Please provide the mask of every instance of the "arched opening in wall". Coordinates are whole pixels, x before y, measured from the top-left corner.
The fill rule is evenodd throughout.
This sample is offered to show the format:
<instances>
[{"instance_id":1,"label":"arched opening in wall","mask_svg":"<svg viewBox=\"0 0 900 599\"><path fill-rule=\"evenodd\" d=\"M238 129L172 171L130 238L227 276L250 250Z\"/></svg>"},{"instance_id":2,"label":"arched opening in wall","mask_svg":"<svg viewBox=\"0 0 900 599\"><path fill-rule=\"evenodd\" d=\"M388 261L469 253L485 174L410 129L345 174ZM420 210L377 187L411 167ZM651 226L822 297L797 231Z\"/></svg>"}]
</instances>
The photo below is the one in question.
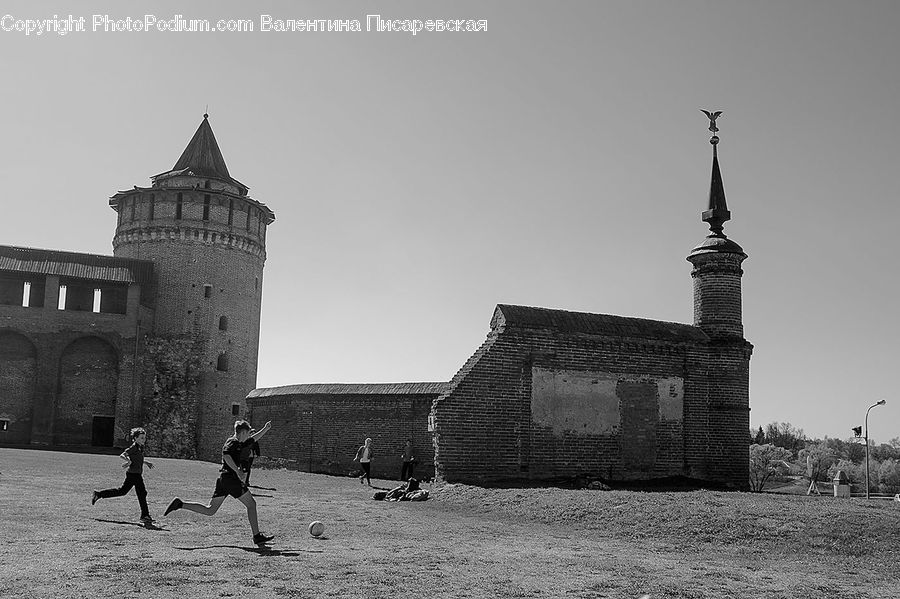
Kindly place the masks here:
<instances>
[{"instance_id":1,"label":"arched opening in wall","mask_svg":"<svg viewBox=\"0 0 900 599\"><path fill-rule=\"evenodd\" d=\"M89 336L76 339L63 350L59 366L56 414L53 426L53 443L61 445L83 445L112 446L114 442L114 424L119 372L117 352L113 346L99 337Z\"/></svg>"},{"instance_id":2,"label":"arched opening in wall","mask_svg":"<svg viewBox=\"0 0 900 599\"><path fill-rule=\"evenodd\" d=\"M35 384L37 368L35 347L29 339L23 335L12 331L0 331L0 414L6 423L6 429L0 432L0 442L30 444L31 438Z\"/></svg>"},{"instance_id":3,"label":"arched opening in wall","mask_svg":"<svg viewBox=\"0 0 900 599\"><path fill-rule=\"evenodd\" d=\"M222 352L218 357L217 362L217 371L228 371L228 356L226 352Z\"/></svg>"},{"instance_id":4,"label":"arched opening in wall","mask_svg":"<svg viewBox=\"0 0 900 599\"><path fill-rule=\"evenodd\" d=\"M224 316L220 316L219 323L219 330L223 331L227 331L228 329L228 320L227 316L222 315Z\"/></svg>"}]
</instances>

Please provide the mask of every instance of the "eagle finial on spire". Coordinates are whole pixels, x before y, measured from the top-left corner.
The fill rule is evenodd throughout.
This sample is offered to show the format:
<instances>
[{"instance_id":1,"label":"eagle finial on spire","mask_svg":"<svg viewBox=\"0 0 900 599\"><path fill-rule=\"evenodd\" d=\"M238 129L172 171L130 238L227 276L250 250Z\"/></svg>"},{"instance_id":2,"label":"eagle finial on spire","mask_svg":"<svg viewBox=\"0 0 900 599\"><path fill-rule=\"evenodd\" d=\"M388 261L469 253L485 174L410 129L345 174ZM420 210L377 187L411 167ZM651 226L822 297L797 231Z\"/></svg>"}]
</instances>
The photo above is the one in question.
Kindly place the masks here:
<instances>
[{"instance_id":1,"label":"eagle finial on spire","mask_svg":"<svg viewBox=\"0 0 900 599\"><path fill-rule=\"evenodd\" d=\"M716 121L718 117L722 115L722 111L717 111L713 112L702 109L700 110L709 118L710 122L709 130L714 134L720 131L716 125Z\"/></svg>"}]
</instances>

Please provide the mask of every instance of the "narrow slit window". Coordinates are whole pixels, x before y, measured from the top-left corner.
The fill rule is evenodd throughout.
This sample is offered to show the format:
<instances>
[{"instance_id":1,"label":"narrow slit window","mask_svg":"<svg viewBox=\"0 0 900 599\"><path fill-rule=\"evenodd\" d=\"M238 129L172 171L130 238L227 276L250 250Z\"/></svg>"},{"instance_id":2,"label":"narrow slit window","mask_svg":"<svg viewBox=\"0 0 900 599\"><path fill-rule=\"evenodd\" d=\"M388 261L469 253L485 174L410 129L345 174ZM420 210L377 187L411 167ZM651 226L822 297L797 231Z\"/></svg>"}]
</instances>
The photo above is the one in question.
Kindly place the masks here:
<instances>
[{"instance_id":1,"label":"narrow slit window","mask_svg":"<svg viewBox=\"0 0 900 599\"><path fill-rule=\"evenodd\" d=\"M233 223L234 205L234 203L233 199L229 199L229 205L228 224L230 227Z\"/></svg>"},{"instance_id":2,"label":"narrow slit window","mask_svg":"<svg viewBox=\"0 0 900 599\"><path fill-rule=\"evenodd\" d=\"M203 218L204 221L208 221L210 217L210 206L211 200L209 194L204 194Z\"/></svg>"},{"instance_id":3,"label":"narrow slit window","mask_svg":"<svg viewBox=\"0 0 900 599\"><path fill-rule=\"evenodd\" d=\"M151 194L150 196L149 213L149 220L153 220L154 219L155 207L154 200L155 202L155 194Z\"/></svg>"},{"instance_id":4,"label":"narrow slit window","mask_svg":"<svg viewBox=\"0 0 900 599\"><path fill-rule=\"evenodd\" d=\"M240 414L240 404L234 403L236 404L232 404L232 416L239 416Z\"/></svg>"},{"instance_id":5,"label":"narrow slit window","mask_svg":"<svg viewBox=\"0 0 900 599\"><path fill-rule=\"evenodd\" d=\"M217 371L228 371L228 357L227 353L223 352L218 356L217 363Z\"/></svg>"},{"instance_id":6,"label":"narrow slit window","mask_svg":"<svg viewBox=\"0 0 900 599\"><path fill-rule=\"evenodd\" d=\"M100 312L101 300L102 291L98 288L94 289L92 310L95 314Z\"/></svg>"},{"instance_id":7,"label":"narrow slit window","mask_svg":"<svg viewBox=\"0 0 900 599\"><path fill-rule=\"evenodd\" d=\"M210 298L212 294L212 286L208 284L206 284L202 287L204 287L204 297L206 298Z\"/></svg>"},{"instance_id":8,"label":"narrow slit window","mask_svg":"<svg viewBox=\"0 0 900 599\"><path fill-rule=\"evenodd\" d=\"M176 200L176 212L175 216L176 220L182 219L183 199L183 194L178 192Z\"/></svg>"},{"instance_id":9,"label":"narrow slit window","mask_svg":"<svg viewBox=\"0 0 900 599\"><path fill-rule=\"evenodd\" d=\"M222 316L220 317L219 322L219 330L223 331L227 331L228 327L228 320L227 316Z\"/></svg>"},{"instance_id":10,"label":"narrow slit window","mask_svg":"<svg viewBox=\"0 0 900 599\"><path fill-rule=\"evenodd\" d=\"M66 285L60 285L59 289L58 310L65 310L67 289Z\"/></svg>"},{"instance_id":11,"label":"narrow slit window","mask_svg":"<svg viewBox=\"0 0 900 599\"><path fill-rule=\"evenodd\" d=\"M22 307L29 307L29 303L31 290L31 282L26 281L23 286Z\"/></svg>"},{"instance_id":12,"label":"narrow slit window","mask_svg":"<svg viewBox=\"0 0 900 599\"><path fill-rule=\"evenodd\" d=\"M246 228L249 232L250 229L251 217L251 210L252 210L248 205L247 209L246 222Z\"/></svg>"}]
</instances>

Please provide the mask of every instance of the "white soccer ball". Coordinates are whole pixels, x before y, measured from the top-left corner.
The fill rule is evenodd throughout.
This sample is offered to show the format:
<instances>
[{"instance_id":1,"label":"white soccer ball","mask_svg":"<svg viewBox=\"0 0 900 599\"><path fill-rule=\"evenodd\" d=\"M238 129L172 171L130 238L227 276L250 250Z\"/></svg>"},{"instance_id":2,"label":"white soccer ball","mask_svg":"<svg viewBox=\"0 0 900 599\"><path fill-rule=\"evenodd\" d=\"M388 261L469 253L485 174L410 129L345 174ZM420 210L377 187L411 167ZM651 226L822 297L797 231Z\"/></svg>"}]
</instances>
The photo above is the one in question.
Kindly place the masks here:
<instances>
[{"instance_id":1,"label":"white soccer ball","mask_svg":"<svg viewBox=\"0 0 900 599\"><path fill-rule=\"evenodd\" d=\"M314 537L318 537L322 535L325 528L323 523L319 521L314 521L309 524L308 530L310 534Z\"/></svg>"}]
</instances>

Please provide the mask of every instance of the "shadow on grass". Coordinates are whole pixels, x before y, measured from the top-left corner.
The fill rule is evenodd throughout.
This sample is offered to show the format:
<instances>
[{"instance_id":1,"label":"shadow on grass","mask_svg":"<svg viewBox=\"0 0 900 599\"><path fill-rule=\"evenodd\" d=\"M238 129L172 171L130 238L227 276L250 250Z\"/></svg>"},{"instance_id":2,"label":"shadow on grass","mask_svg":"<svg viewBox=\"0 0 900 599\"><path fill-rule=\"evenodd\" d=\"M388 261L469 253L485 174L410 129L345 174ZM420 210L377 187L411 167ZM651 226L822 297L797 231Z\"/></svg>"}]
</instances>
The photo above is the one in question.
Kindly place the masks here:
<instances>
[{"instance_id":1,"label":"shadow on grass","mask_svg":"<svg viewBox=\"0 0 900 599\"><path fill-rule=\"evenodd\" d=\"M285 550L275 549L267 546L247 547L232 545L209 545L211 546L193 547L175 547L174 549L189 551L223 548L229 548L238 549L261 556L270 557L294 557L299 556L304 553L322 553L321 549L317 551L312 550L290 549Z\"/></svg>"},{"instance_id":2,"label":"shadow on grass","mask_svg":"<svg viewBox=\"0 0 900 599\"><path fill-rule=\"evenodd\" d=\"M96 521L100 522L124 525L137 526L135 527L144 528L150 530L159 531L168 530L164 528L151 523L149 524L138 522L119 521L103 519L99 518L95 518Z\"/></svg>"},{"instance_id":3,"label":"shadow on grass","mask_svg":"<svg viewBox=\"0 0 900 599\"><path fill-rule=\"evenodd\" d=\"M250 489L255 489L269 491L277 491L277 489L276 488L272 488L253 485L248 485L249 490Z\"/></svg>"}]
</instances>

